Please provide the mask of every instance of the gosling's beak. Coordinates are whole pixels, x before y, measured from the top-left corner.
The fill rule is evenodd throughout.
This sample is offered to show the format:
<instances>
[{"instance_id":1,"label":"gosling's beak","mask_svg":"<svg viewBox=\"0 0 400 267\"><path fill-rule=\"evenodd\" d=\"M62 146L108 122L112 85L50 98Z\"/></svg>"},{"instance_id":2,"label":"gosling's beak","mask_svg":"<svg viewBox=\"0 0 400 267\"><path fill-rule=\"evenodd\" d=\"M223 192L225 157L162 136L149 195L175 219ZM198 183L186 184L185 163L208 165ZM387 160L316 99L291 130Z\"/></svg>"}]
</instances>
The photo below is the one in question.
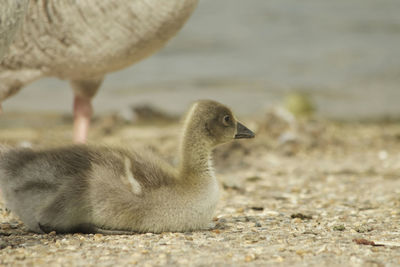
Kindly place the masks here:
<instances>
[{"instance_id":1,"label":"gosling's beak","mask_svg":"<svg viewBox=\"0 0 400 267\"><path fill-rule=\"evenodd\" d=\"M255 136L255 134L250 130L242 124L239 122L237 122L237 132L234 137L234 139L250 138L254 138Z\"/></svg>"}]
</instances>

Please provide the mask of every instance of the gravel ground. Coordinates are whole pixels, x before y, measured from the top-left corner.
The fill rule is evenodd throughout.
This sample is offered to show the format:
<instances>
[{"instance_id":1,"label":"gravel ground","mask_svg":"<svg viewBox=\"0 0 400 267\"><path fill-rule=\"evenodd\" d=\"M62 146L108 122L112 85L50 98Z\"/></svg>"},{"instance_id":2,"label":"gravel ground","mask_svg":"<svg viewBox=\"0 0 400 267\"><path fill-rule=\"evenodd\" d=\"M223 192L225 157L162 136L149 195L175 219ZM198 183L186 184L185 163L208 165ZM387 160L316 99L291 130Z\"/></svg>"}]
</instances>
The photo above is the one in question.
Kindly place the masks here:
<instances>
[{"instance_id":1,"label":"gravel ground","mask_svg":"<svg viewBox=\"0 0 400 267\"><path fill-rule=\"evenodd\" d=\"M70 235L61 235L54 233L43 235L29 233L19 221L5 210L4 205L0 201L0 266L34 265L47 266L120 266L134 264L146 266L176 265L205 266L246 265L265 266L400 266L400 176L400 125L395 123L338 123L322 121L297 122L290 125L275 116L267 116L262 120L250 119L244 122L258 133L256 139L231 143L218 148L215 154L216 172L221 181L222 197L210 229L189 233L138 234L113 236L76 234ZM137 123L130 125L112 116L99 118L95 121L90 138L93 142L111 145L147 146L174 162L179 123ZM70 119L43 115L37 121L9 124L3 121L0 142L38 146L50 146L66 143L70 140ZM51 130L42 127L50 124ZM14 122L18 121L15 117L9 116Z\"/></svg>"}]
</instances>

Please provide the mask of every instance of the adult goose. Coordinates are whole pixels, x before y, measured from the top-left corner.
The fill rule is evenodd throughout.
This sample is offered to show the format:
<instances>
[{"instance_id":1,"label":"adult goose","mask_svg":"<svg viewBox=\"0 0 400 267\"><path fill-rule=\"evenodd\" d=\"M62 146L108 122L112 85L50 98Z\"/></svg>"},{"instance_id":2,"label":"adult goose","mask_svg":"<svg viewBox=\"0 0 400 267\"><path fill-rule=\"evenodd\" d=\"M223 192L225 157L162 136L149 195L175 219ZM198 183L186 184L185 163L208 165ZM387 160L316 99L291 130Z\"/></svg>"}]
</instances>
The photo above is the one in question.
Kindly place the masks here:
<instances>
[{"instance_id":1,"label":"adult goose","mask_svg":"<svg viewBox=\"0 0 400 267\"><path fill-rule=\"evenodd\" d=\"M171 37L175 35L184 24L196 6L198 0L103 0L99 1L85 0L38 0L29 2L29 8L23 22L7 55L0 64L0 103L17 92L25 85L43 77L56 77L69 81L74 91L74 142L81 143L86 142L92 111L91 99L96 93L106 74L126 67L147 57L161 48Z\"/></svg>"}]
</instances>

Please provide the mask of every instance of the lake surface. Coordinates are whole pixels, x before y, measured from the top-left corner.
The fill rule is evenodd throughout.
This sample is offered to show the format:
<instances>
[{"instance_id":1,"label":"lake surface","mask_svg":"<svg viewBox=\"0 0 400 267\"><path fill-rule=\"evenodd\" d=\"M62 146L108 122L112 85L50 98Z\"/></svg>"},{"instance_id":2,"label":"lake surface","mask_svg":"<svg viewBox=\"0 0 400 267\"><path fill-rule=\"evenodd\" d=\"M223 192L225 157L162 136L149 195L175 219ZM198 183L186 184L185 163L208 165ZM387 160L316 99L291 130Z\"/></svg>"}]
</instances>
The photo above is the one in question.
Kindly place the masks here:
<instances>
[{"instance_id":1,"label":"lake surface","mask_svg":"<svg viewBox=\"0 0 400 267\"><path fill-rule=\"evenodd\" d=\"M310 0L217 0L200 0L199 6L185 27L162 51L131 67L108 75L94 102L96 114L123 110L132 105L150 103L174 113L182 112L191 101L201 98L210 98L222 101L241 114L259 114L269 107L280 103L288 91L307 91L315 101L320 115L347 119L392 116L400 116L400 0L340 0L332 1ZM54 79L43 79L26 87L18 95L4 102L5 113L15 111L43 111L70 112L72 103L72 92L67 82Z\"/></svg>"}]
</instances>

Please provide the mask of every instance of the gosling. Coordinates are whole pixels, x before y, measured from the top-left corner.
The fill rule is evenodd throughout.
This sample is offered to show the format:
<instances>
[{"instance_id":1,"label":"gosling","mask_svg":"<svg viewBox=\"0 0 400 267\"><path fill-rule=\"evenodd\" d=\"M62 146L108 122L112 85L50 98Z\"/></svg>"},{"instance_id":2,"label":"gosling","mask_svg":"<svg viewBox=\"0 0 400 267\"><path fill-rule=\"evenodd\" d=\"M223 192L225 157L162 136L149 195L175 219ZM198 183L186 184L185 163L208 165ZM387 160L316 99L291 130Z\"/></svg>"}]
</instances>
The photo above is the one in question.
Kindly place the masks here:
<instances>
[{"instance_id":1,"label":"gosling","mask_svg":"<svg viewBox=\"0 0 400 267\"><path fill-rule=\"evenodd\" d=\"M77 232L88 233L121 234L137 232L149 232L158 233L167 231L182 232L206 229L211 220L219 198L219 187L213 169L211 156L213 148L220 144L241 138L254 138L254 133L238 121L229 108L217 102L209 100L194 102L186 116L180 152L180 165L175 168L148 152L79 145L40 151L24 148L0 152L0 184L7 207L21 219L31 231L39 233L48 233L52 231L59 233L72 233Z\"/></svg>"}]
</instances>

